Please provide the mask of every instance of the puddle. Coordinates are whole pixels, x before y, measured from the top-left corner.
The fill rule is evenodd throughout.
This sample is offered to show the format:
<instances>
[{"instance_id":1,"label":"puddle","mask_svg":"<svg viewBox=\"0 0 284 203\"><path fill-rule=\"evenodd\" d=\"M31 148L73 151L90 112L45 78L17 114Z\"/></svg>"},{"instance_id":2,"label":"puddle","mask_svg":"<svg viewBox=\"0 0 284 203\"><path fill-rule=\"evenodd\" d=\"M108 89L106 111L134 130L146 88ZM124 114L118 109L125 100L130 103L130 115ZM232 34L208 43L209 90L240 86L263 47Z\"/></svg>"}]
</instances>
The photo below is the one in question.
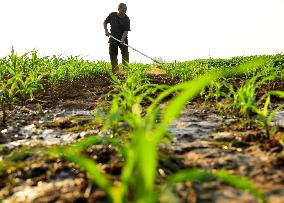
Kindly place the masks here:
<instances>
[{"instance_id":1,"label":"puddle","mask_svg":"<svg viewBox=\"0 0 284 203\"><path fill-rule=\"evenodd\" d=\"M282 128L284 128L284 109L283 109L279 111L278 111L272 120L272 125L274 125L278 126Z\"/></svg>"},{"instance_id":2,"label":"puddle","mask_svg":"<svg viewBox=\"0 0 284 203\"><path fill-rule=\"evenodd\" d=\"M6 140L2 139L2 143L0 147L10 151L22 147L26 146L47 145L45 146L54 145L64 145L69 144L73 142L78 139L82 138L88 135L96 134L100 131L98 129L90 130L81 130L78 132L70 132L62 128L60 128L62 123L74 122L74 126L75 125L81 124L80 121L90 121L93 117L93 111L72 110L70 111L62 110L58 110L51 111L37 121L32 121L32 124L23 126L22 127L14 123L6 129L1 130L1 134ZM3 158L0 154L0 160ZM57 127L54 123L58 124ZM72 125L68 127L72 128Z\"/></svg>"}]
</instances>

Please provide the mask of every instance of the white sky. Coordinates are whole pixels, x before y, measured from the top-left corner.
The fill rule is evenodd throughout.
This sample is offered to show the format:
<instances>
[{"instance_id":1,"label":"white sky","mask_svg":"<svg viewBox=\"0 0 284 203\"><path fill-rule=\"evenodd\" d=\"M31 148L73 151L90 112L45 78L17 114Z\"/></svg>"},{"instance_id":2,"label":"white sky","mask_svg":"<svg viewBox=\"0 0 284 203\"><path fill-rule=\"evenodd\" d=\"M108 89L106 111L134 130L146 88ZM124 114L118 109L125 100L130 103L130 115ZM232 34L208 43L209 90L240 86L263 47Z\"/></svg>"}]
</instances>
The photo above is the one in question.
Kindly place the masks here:
<instances>
[{"instance_id":1,"label":"white sky","mask_svg":"<svg viewBox=\"0 0 284 203\"><path fill-rule=\"evenodd\" d=\"M108 38L104 35L103 22L110 12L117 11L117 7L120 2L125 2L128 7L127 15L131 18L131 31L129 35L129 45L152 57L161 57L168 61L177 60L182 61L200 58L226 58L236 56L260 54L284 53L284 0L177 0L173 1L165 0L145 0L141 1L127 0L123 1L113 0L96 1L92 0L0 0L0 57L8 55L13 44L16 51L21 54L36 48L41 55L80 55L87 59L109 61L108 50ZM147 62L152 62L135 51L130 50L130 62L138 61Z\"/></svg>"}]
</instances>

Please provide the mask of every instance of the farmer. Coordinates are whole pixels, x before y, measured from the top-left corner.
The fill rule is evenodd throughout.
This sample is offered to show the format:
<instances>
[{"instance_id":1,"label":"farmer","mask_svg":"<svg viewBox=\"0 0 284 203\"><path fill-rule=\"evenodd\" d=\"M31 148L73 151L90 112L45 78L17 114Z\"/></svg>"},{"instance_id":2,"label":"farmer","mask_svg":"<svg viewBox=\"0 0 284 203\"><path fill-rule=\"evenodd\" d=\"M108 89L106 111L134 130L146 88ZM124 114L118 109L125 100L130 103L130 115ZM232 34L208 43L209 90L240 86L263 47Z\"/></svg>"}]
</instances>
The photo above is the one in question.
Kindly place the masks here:
<instances>
[{"instance_id":1,"label":"farmer","mask_svg":"<svg viewBox=\"0 0 284 203\"><path fill-rule=\"evenodd\" d=\"M118 12L113 12L108 15L103 24L106 36L112 36L117 39L121 41L122 42L119 42L114 39L110 37L109 40L109 51L112 68L112 71L115 72L118 70L118 58L117 60L118 52L118 47L120 48L122 57L122 64L124 65L128 65L129 61L129 57L128 46L122 44L128 44L128 38L127 40L128 31L130 31L130 20L128 16L126 15L127 7L125 3L120 3L118 7ZM107 26L108 23L110 23L111 28L109 33Z\"/></svg>"}]
</instances>

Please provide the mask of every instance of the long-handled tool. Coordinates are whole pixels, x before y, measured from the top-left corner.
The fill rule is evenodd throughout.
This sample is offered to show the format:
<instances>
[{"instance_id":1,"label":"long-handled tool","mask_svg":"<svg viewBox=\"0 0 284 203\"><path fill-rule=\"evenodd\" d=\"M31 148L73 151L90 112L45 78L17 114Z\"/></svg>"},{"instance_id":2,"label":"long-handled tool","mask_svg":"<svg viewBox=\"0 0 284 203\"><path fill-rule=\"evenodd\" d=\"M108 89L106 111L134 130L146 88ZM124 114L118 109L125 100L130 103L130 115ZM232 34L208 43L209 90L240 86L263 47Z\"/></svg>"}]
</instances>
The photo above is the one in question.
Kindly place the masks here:
<instances>
[{"instance_id":1,"label":"long-handled tool","mask_svg":"<svg viewBox=\"0 0 284 203\"><path fill-rule=\"evenodd\" d=\"M136 49L125 43L122 43L122 41L116 38L111 35L109 35L109 37L121 43L126 46L127 46L137 52L150 59L155 62L159 64L163 64L162 63L158 61L143 53Z\"/></svg>"}]
</instances>

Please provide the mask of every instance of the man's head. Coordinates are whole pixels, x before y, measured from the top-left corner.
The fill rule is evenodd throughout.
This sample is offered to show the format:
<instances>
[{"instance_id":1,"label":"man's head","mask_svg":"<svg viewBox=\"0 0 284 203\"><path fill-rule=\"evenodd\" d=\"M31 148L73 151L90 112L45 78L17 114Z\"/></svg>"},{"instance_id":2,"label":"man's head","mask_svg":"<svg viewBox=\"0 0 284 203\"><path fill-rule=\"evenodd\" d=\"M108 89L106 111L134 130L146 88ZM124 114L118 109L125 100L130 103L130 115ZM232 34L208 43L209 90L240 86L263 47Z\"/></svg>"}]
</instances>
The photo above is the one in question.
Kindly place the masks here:
<instances>
[{"instance_id":1,"label":"man's head","mask_svg":"<svg viewBox=\"0 0 284 203\"><path fill-rule=\"evenodd\" d=\"M118 12L120 16L124 16L126 14L127 8L126 4L124 3L120 3L118 7Z\"/></svg>"}]
</instances>

